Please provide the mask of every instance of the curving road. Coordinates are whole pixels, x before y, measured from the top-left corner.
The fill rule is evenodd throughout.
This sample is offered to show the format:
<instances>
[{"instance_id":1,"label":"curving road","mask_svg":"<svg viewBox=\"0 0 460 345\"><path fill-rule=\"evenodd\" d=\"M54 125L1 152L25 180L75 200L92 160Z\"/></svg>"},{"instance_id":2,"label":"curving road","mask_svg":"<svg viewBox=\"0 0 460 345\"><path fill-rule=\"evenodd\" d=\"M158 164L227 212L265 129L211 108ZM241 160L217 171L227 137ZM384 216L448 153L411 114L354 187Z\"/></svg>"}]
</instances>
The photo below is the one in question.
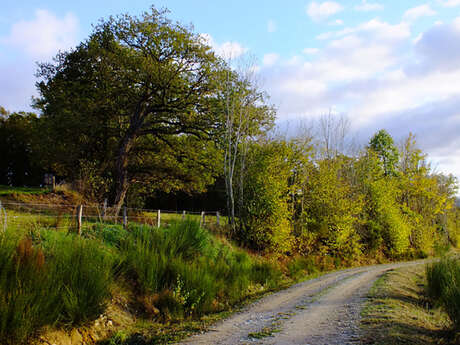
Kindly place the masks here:
<instances>
[{"instance_id":1,"label":"curving road","mask_svg":"<svg viewBox=\"0 0 460 345\"><path fill-rule=\"evenodd\" d=\"M411 262L380 265L356 268L333 272L318 278L297 284L287 289L265 297L228 318L217 323L208 332L190 337L179 344L190 345L208 345L215 344L225 345L242 344L303 345L359 344L359 331L360 311L370 288L377 278L389 270L405 266L421 264L426 261Z\"/></svg>"}]
</instances>

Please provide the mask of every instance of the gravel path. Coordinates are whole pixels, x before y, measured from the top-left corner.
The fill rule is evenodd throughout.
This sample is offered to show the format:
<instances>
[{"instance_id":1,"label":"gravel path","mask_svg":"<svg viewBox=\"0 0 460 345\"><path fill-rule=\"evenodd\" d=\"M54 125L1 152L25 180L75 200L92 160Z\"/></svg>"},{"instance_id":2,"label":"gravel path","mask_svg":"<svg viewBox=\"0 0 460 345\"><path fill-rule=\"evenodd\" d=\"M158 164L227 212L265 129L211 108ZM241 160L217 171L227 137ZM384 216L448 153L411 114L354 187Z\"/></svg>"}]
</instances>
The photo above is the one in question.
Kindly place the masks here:
<instances>
[{"instance_id":1,"label":"gravel path","mask_svg":"<svg viewBox=\"0 0 460 345\"><path fill-rule=\"evenodd\" d=\"M228 318L217 323L206 333L193 336L179 343L185 345L209 345L213 344L228 345L238 344L305 345L359 344L359 329L360 311L369 290L376 279L388 270L405 266L420 264L425 261L412 262L371 266L344 270L330 273L319 278L297 284L287 289L265 297Z\"/></svg>"}]
</instances>

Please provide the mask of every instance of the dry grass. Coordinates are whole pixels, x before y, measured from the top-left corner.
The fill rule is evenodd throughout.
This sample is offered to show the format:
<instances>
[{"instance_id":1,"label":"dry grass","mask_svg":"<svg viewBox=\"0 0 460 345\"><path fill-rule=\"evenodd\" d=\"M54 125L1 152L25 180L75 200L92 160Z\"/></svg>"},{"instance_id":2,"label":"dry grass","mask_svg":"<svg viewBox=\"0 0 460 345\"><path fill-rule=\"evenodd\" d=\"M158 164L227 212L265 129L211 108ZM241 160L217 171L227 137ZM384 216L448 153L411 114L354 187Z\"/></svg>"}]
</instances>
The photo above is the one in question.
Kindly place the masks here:
<instances>
[{"instance_id":1,"label":"dry grass","mask_svg":"<svg viewBox=\"0 0 460 345\"><path fill-rule=\"evenodd\" d=\"M419 265L390 271L378 280L370 292L370 299L362 312L363 344L448 344L453 343L452 334L445 330L451 325L447 316L442 310L431 305L425 292L425 265Z\"/></svg>"}]
</instances>

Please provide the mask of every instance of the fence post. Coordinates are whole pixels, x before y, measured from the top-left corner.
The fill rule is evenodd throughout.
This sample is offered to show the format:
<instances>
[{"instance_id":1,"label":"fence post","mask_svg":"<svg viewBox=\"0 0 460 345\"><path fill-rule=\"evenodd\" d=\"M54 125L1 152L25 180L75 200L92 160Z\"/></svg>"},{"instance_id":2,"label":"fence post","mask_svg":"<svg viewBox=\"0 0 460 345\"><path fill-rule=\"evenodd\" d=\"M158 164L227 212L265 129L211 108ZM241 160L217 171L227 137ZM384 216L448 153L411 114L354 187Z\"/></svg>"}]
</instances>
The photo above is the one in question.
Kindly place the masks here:
<instances>
[{"instance_id":1,"label":"fence post","mask_svg":"<svg viewBox=\"0 0 460 345\"><path fill-rule=\"evenodd\" d=\"M220 214L218 210L216 213L216 223L218 227L220 224Z\"/></svg>"},{"instance_id":2,"label":"fence post","mask_svg":"<svg viewBox=\"0 0 460 345\"><path fill-rule=\"evenodd\" d=\"M56 190L56 186L55 177L53 174L52 179L52 192L54 193Z\"/></svg>"},{"instance_id":3,"label":"fence post","mask_svg":"<svg viewBox=\"0 0 460 345\"><path fill-rule=\"evenodd\" d=\"M7 222L7 214L6 210L2 205L1 200L0 203L0 222L3 223L2 229L3 227L3 232L6 232Z\"/></svg>"},{"instance_id":4,"label":"fence post","mask_svg":"<svg viewBox=\"0 0 460 345\"><path fill-rule=\"evenodd\" d=\"M127 213L127 209L125 205L123 208L123 228L126 228L128 220Z\"/></svg>"},{"instance_id":5,"label":"fence post","mask_svg":"<svg viewBox=\"0 0 460 345\"><path fill-rule=\"evenodd\" d=\"M160 209L158 209L157 214L157 227L160 228L161 224L161 213Z\"/></svg>"},{"instance_id":6,"label":"fence post","mask_svg":"<svg viewBox=\"0 0 460 345\"><path fill-rule=\"evenodd\" d=\"M104 199L104 200L102 212L102 219L105 220L106 213L107 209L107 198Z\"/></svg>"},{"instance_id":7,"label":"fence post","mask_svg":"<svg viewBox=\"0 0 460 345\"><path fill-rule=\"evenodd\" d=\"M200 227L203 227L205 224L205 211L202 211L201 214L200 223Z\"/></svg>"},{"instance_id":8,"label":"fence post","mask_svg":"<svg viewBox=\"0 0 460 345\"><path fill-rule=\"evenodd\" d=\"M79 205L77 208L77 232L79 236L81 236L82 222L83 205Z\"/></svg>"},{"instance_id":9,"label":"fence post","mask_svg":"<svg viewBox=\"0 0 460 345\"><path fill-rule=\"evenodd\" d=\"M182 221L186 220L185 219L186 213L185 209L182 213Z\"/></svg>"}]
</instances>

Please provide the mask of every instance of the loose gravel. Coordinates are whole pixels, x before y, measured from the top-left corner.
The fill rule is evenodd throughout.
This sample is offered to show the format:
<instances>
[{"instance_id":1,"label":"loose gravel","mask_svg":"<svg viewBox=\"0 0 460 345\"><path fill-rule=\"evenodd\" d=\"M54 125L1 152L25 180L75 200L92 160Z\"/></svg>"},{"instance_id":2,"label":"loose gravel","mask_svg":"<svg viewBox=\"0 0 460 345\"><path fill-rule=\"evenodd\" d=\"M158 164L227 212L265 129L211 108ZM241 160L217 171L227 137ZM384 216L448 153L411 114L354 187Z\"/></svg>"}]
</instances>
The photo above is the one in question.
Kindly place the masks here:
<instances>
[{"instance_id":1,"label":"loose gravel","mask_svg":"<svg viewBox=\"0 0 460 345\"><path fill-rule=\"evenodd\" d=\"M361 309L367 297L367 293L376 279L389 270L410 265L420 264L425 261L379 265L356 268L333 272L318 278L297 284L287 289L265 297L228 318L217 323L206 333L193 336L179 343L185 345L232 345L236 344L291 345L308 345L359 344L360 334L359 322Z\"/></svg>"}]
</instances>

